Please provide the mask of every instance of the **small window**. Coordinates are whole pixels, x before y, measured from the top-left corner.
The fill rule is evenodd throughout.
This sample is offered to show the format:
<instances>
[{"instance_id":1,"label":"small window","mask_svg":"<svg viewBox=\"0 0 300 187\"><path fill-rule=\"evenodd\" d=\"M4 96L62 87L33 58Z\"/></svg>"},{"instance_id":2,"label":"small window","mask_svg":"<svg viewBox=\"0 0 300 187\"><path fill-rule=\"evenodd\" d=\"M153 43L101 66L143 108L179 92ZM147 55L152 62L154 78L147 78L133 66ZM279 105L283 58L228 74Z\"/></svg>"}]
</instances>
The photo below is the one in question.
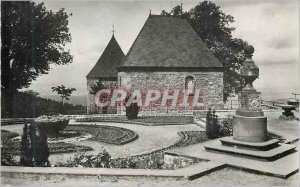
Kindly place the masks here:
<instances>
[{"instance_id":1,"label":"small window","mask_svg":"<svg viewBox=\"0 0 300 187\"><path fill-rule=\"evenodd\" d=\"M190 76L188 76L187 78L186 76L185 83L185 88L186 92L188 95L192 95L194 94L195 82L194 77Z\"/></svg>"}]
</instances>

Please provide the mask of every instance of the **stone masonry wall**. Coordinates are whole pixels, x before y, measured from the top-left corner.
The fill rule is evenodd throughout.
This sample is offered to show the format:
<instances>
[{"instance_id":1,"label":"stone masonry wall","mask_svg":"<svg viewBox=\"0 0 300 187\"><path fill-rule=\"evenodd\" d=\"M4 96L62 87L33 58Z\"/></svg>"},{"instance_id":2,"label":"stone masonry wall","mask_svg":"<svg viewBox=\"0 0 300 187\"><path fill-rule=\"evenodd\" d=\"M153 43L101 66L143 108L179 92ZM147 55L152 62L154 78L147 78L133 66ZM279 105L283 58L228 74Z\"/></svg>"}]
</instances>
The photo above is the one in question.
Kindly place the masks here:
<instances>
[{"instance_id":1,"label":"stone masonry wall","mask_svg":"<svg viewBox=\"0 0 300 187\"><path fill-rule=\"evenodd\" d=\"M204 110L210 107L214 107L216 109L221 109L224 107L223 98L223 72L118 72L118 85L125 84L130 85L132 90L139 89L143 92L152 89L170 89L174 88L185 89L185 81L188 76L192 76L194 79L194 85L195 89L200 89L201 93L198 102L202 104L200 107L180 107L170 108L166 107L162 108L159 103L155 103L151 104L149 108L141 108L142 112L145 111L150 110L151 112L156 111L159 113L170 112L180 112L186 110ZM189 97L189 101L193 100ZM168 94L172 95L172 92Z\"/></svg>"},{"instance_id":2,"label":"stone masonry wall","mask_svg":"<svg viewBox=\"0 0 300 187\"><path fill-rule=\"evenodd\" d=\"M116 114L117 112L117 107L109 107L105 108L97 107L95 104L95 98L93 94L90 94L91 88L91 86L98 82L99 79L95 78L90 78L88 79L87 80L87 113L90 114L98 113L100 114L107 113L105 112L106 110L108 114ZM117 81L108 81L102 80L101 83L106 87L116 87L117 85ZM107 98L108 102L110 99L111 98Z\"/></svg>"}]
</instances>

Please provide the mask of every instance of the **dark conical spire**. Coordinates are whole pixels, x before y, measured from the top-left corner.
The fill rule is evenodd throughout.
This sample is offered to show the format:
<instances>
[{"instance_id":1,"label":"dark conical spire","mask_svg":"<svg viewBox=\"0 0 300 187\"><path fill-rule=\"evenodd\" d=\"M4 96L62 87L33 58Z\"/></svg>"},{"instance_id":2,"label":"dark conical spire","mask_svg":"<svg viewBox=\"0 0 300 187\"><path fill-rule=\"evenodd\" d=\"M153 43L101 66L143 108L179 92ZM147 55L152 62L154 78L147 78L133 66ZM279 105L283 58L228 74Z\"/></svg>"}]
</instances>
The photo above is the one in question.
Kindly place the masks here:
<instances>
[{"instance_id":1,"label":"dark conical spire","mask_svg":"<svg viewBox=\"0 0 300 187\"><path fill-rule=\"evenodd\" d=\"M121 65L122 60L125 56L123 52L115 38L114 34L113 34L111 39L103 52L101 56L95 65L86 77L89 78L116 78L117 76L117 72L116 68Z\"/></svg>"}]
</instances>

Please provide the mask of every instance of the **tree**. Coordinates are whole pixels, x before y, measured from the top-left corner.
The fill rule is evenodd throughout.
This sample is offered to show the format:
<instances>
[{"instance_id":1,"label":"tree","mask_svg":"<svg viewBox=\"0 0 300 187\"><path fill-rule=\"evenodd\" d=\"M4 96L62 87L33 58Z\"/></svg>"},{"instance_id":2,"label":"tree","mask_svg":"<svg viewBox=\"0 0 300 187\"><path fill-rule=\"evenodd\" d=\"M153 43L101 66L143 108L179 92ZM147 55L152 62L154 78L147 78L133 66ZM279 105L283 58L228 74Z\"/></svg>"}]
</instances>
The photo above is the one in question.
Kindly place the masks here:
<instances>
[{"instance_id":1,"label":"tree","mask_svg":"<svg viewBox=\"0 0 300 187\"><path fill-rule=\"evenodd\" d=\"M29 129L26 123L23 128L23 132L21 140L20 149L20 164L23 166L33 166L33 162L32 151L30 144Z\"/></svg>"},{"instance_id":2,"label":"tree","mask_svg":"<svg viewBox=\"0 0 300 187\"><path fill-rule=\"evenodd\" d=\"M139 111L140 107L138 106L138 102L136 101L132 102L128 107L127 103L129 100L131 96L131 95L132 94L128 95L125 99L124 105L126 110L126 116L128 120L137 119L137 118ZM133 99L136 100L136 99L137 98Z\"/></svg>"},{"instance_id":3,"label":"tree","mask_svg":"<svg viewBox=\"0 0 300 187\"><path fill-rule=\"evenodd\" d=\"M20 165L25 166L31 166L40 167L49 166L50 164L49 160L48 160L50 153L49 155L49 150L47 140L47 136L45 131L39 124L35 123L32 123L27 126L27 124L25 124L21 141L20 150Z\"/></svg>"},{"instance_id":4,"label":"tree","mask_svg":"<svg viewBox=\"0 0 300 187\"><path fill-rule=\"evenodd\" d=\"M90 88L90 94L95 95L96 95L98 91L102 89L106 89L106 88L103 84L101 80L98 80L98 81L91 85Z\"/></svg>"},{"instance_id":5,"label":"tree","mask_svg":"<svg viewBox=\"0 0 300 187\"><path fill-rule=\"evenodd\" d=\"M74 88L67 88L63 85L60 86L52 87L52 91L55 92L53 91L57 92L58 96L59 94L62 100L62 104L64 100L64 99L69 100L69 98L74 90L75 91L77 90Z\"/></svg>"},{"instance_id":6,"label":"tree","mask_svg":"<svg viewBox=\"0 0 300 187\"><path fill-rule=\"evenodd\" d=\"M210 107L209 109L206 117L206 133L208 138L213 139L220 137L220 127L218 119L218 117L215 113L215 110L211 111Z\"/></svg>"},{"instance_id":7,"label":"tree","mask_svg":"<svg viewBox=\"0 0 300 187\"><path fill-rule=\"evenodd\" d=\"M62 8L57 12L47 11L43 3L37 4L31 1L3 1L1 4L1 60L1 73L2 111L6 111L10 117L13 113L12 106L12 102L14 95L19 89L26 88L30 85L32 81L36 79L39 75L48 73L50 69L50 65L54 64L58 65L71 63L73 59L69 51L64 50L64 46L71 41L71 34L69 33L68 22L68 17L72 15L66 13Z\"/></svg>"},{"instance_id":8,"label":"tree","mask_svg":"<svg viewBox=\"0 0 300 187\"><path fill-rule=\"evenodd\" d=\"M244 84L244 80L239 76L239 70L245 58L243 49L248 43L240 39L234 38L231 33L236 29L229 25L234 22L234 18L232 16L221 11L220 7L213 3L208 1L203 1L188 11L183 11L182 6L179 5L173 8L169 13L163 10L161 14L168 16L174 16L183 18L189 21L194 30L196 31L199 36L206 44L210 50L220 61L224 67L224 101L227 101L228 97L232 96L233 94L238 92L242 88Z\"/></svg>"}]
</instances>

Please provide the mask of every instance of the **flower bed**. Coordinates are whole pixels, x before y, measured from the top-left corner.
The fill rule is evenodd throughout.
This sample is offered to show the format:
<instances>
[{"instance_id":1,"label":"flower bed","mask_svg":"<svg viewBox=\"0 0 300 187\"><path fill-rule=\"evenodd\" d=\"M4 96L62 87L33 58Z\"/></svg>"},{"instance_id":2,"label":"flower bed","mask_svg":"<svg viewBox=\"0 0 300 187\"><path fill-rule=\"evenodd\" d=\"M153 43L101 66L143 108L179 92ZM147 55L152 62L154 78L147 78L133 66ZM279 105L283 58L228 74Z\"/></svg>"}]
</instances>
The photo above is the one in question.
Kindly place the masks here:
<instances>
[{"instance_id":1,"label":"flower bed","mask_svg":"<svg viewBox=\"0 0 300 187\"><path fill-rule=\"evenodd\" d=\"M125 128L110 126L87 125L81 124L79 125L69 125L65 130L65 131L69 131L84 132L91 134L92 136L91 140L96 141L112 144L121 145L131 142L138 138L138 134L133 131Z\"/></svg>"},{"instance_id":2,"label":"flower bed","mask_svg":"<svg viewBox=\"0 0 300 187\"><path fill-rule=\"evenodd\" d=\"M133 162L136 164L131 164L136 166L133 168L142 169L174 169L169 167L163 163L164 157L164 153L165 151L194 144L203 142L208 140L205 131L182 131L177 134L181 137L179 141L178 141L174 144L168 147L153 151L153 152L148 153L139 155L135 155L128 158L118 158L114 160L114 165L118 167L125 165L121 163L129 163ZM205 161L203 160L194 160L192 161L194 162L189 164L194 164L198 162ZM126 165L130 166L130 164Z\"/></svg>"},{"instance_id":3,"label":"flower bed","mask_svg":"<svg viewBox=\"0 0 300 187\"><path fill-rule=\"evenodd\" d=\"M34 121L36 119L34 118L3 118L5 119L1 119L1 126L10 125L21 124L30 123Z\"/></svg>"},{"instance_id":4,"label":"flower bed","mask_svg":"<svg viewBox=\"0 0 300 187\"><path fill-rule=\"evenodd\" d=\"M49 116L47 116L43 115L36 119L35 118L35 122L39 124L46 132L48 134L58 134L58 132L63 130L67 127L69 120L68 118L63 115Z\"/></svg>"},{"instance_id":5,"label":"flower bed","mask_svg":"<svg viewBox=\"0 0 300 187\"><path fill-rule=\"evenodd\" d=\"M16 133L5 130L1 130L1 141L3 145L4 143L5 142L10 139L15 137L20 136Z\"/></svg>"},{"instance_id":6,"label":"flower bed","mask_svg":"<svg viewBox=\"0 0 300 187\"><path fill-rule=\"evenodd\" d=\"M65 153L83 151L89 151L94 150L90 147L76 145L68 143L60 142L56 142L58 143L49 143L48 145L50 153L51 154ZM1 148L1 154L5 154L18 155L20 154L20 142L17 140L5 140L7 141L3 142L3 146Z\"/></svg>"},{"instance_id":7,"label":"flower bed","mask_svg":"<svg viewBox=\"0 0 300 187\"><path fill-rule=\"evenodd\" d=\"M201 131L183 131L178 133L181 137L179 141L172 145L168 147L144 154L131 156L129 157L112 159L110 155L104 150L96 155L91 155L84 153L78 153L73 159L68 161L68 163L60 165L63 167L92 167L99 168L97 167L114 168L121 168L144 169L175 169L165 164L164 163L164 152L168 150L189 145L199 143L207 140L205 132ZM185 167L198 162L205 161L207 160L193 159L193 161L188 163L184 166L178 166L181 167Z\"/></svg>"},{"instance_id":8,"label":"flower bed","mask_svg":"<svg viewBox=\"0 0 300 187\"><path fill-rule=\"evenodd\" d=\"M168 115L164 116L140 116L136 119L132 120L128 120L125 116L110 116L104 117L106 116L90 117L76 119L77 122L111 122L124 123L128 123L144 125L149 125L153 126L158 125L182 125L189 124L193 123L193 116L175 116Z\"/></svg>"}]
</instances>

